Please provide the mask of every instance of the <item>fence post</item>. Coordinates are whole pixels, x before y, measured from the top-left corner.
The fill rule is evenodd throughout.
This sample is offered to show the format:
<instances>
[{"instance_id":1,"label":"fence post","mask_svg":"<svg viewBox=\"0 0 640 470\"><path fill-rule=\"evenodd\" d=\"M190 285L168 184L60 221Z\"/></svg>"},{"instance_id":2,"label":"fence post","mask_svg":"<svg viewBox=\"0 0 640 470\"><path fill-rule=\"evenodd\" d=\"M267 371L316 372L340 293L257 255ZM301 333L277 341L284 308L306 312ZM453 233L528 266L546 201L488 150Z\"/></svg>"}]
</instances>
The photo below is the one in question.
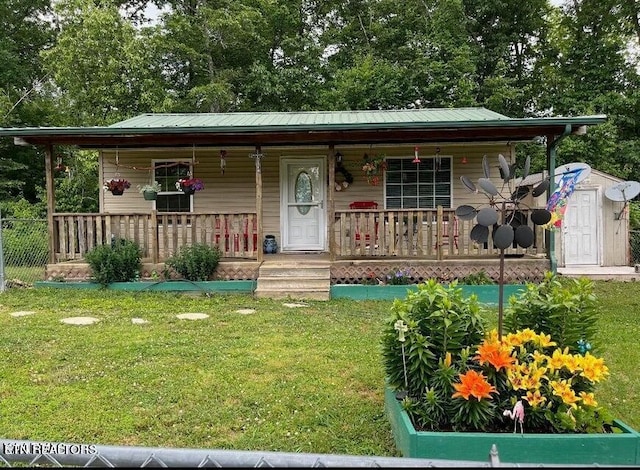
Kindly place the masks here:
<instances>
[{"instance_id":1,"label":"fence post","mask_svg":"<svg viewBox=\"0 0 640 470\"><path fill-rule=\"evenodd\" d=\"M6 286L5 285L5 268L4 253L2 233L3 231L3 224L2 215L0 209L0 293L5 291Z\"/></svg>"}]
</instances>

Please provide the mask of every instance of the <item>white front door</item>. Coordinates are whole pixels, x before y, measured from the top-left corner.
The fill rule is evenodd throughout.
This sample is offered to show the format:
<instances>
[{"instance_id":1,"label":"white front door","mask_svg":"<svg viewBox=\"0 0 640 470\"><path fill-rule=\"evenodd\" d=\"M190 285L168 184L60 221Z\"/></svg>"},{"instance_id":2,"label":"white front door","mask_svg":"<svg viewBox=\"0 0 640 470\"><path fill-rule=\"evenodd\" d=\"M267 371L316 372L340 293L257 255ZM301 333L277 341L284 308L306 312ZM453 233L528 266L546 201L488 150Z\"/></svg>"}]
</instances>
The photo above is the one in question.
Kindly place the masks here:
<instances>
[{"instance_id":1,"label":"white front door","mask_svg":"<svg viewBox=\"0 0 640 470\"><path fill-rule=\"evenodd\" d=\"M598 249L599 243L599 222L597 217L598 209L597 197L598 191L594 189L577 190L569 197L565 214L562 224L565 265L599 265Z\"/></svg>"},{"instance_id":2,"label":"white front door","mask_svg":"<svg viewBox=\"0 0 640 470\"><path fill-rule=\"evenodd\" d=\"M315 158L282 158L280 172L281 178L281 221L282 251L324 250L326 234L325 199L325 157Z\"/></svg>"}]
</instances>

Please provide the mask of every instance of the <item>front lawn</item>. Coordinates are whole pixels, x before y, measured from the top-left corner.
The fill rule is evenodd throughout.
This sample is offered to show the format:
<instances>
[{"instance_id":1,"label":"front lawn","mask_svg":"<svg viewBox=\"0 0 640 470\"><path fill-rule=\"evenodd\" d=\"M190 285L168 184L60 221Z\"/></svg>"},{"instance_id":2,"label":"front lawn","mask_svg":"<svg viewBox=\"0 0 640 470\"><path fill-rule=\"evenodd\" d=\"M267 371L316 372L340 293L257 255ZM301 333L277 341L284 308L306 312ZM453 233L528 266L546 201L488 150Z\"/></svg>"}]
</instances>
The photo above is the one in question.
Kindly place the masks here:
<instances>
[{"instance_id":1,"label":"front lawn","mask_svg":"<svg viewBox=\"0 0 640 470\"><path fill-rule=\"evenodd\" d=\"M384 377L379 347L382 324L392 302L336 300L328 302L308 302L305 308L287 308L282 301L252 299L249 295L198 296L174 294L42 289L10 290L0 297L0 327L2 331L0 375L0 436L4 438L104 444L397 456L383 408ZM637 371L640 367L639 332L640 283L598 282L595 289L602 308L600 327L601 350L612 375L600 388L596 397L617 417L638 430L640 426L640 404L633 399L640 391ZM60 323L62 317L93 316L102 320L94 325L76 326ZM211 316L204 320L178 320L177 313L205 313ZM33 315L11 317L10 312L35 311ZM150 323L133 325L131 318L142 318ZM236 309L255 309L255 313L236 313ZM495 312L486 313L494 321Z\"/></svg>"}]
</instances>

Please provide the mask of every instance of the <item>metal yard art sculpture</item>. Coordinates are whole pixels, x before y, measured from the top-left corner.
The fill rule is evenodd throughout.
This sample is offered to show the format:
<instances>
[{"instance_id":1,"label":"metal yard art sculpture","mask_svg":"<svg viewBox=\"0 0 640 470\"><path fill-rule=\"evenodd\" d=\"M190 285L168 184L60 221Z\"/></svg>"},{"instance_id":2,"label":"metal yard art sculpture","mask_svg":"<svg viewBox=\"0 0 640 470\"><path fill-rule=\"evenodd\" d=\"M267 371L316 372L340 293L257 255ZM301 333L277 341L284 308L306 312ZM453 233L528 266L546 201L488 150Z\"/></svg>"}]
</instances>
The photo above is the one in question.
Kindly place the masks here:
<instances>
[{"instance_id":1,"label":"metal yard art sculpture","mask_svg":"<svg viewBox=\"0 0 640 470\"><path fill-rule=\"evenodd\" d=\"M473 227L470 233L470 238L475 242L481 244L488 244L490 228L492 228L492 242L500 252L498 315L498 335L502 338L504 283L504 269L505 249L514 243L523 248L528 248L534 243L535 237L533 229L527 225L527 215L522 209L531 209L522 201L530 192L534 198L543 194L549 187L549 179L545 178L532 189L527 186L521 184L529 174L530 164L530 157L526 158L521 174L520 184L515 184L517 169L516 164L509 164L504 156L500 154L498 160L502 183L500 191L490 178L490 167L486 154L483 158L482 165L484 177L479 178L476 185L466 176L461 176L461 182L469 191L475 193L482 192L488 199L488 205L479 209L470 205L461 205L455 209L456 216L462 220L471 220L476 219L477 223ZM531 221L536 225L546 225L551 219L551 213L546 209L532 209L530 213Z\"/></svg>"}]
</instances>

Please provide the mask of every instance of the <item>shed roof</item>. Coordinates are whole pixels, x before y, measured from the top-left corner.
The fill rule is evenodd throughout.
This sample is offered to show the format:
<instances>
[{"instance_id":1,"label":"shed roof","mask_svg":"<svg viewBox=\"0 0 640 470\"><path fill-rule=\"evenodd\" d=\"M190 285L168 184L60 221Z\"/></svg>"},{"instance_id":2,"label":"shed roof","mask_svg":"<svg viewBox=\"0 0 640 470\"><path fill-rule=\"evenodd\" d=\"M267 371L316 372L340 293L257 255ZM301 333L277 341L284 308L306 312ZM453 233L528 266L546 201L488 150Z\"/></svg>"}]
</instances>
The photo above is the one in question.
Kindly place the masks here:
<instances>
[{"instance_id":1,"label":"shed roof","mask_svg":"<svg viewBox=\"0 0 640 470\"><path fill-rule=\"evenodd\" d=\"M602 123L607 119L604 115L569 117L513 118L480 107L476 108L443 108L429 109L290 112L209 113L145 114L107 126L99 127L56 127L0 128L0 137L13 137L30 144L57 144L76 145L93 148L120 146L138 147L200 145L315 145L371 143L429 142L516 141L530 140L538 136L555 136L565 132L578 133L586 126Z\"/></svg>"}]
</instances>

